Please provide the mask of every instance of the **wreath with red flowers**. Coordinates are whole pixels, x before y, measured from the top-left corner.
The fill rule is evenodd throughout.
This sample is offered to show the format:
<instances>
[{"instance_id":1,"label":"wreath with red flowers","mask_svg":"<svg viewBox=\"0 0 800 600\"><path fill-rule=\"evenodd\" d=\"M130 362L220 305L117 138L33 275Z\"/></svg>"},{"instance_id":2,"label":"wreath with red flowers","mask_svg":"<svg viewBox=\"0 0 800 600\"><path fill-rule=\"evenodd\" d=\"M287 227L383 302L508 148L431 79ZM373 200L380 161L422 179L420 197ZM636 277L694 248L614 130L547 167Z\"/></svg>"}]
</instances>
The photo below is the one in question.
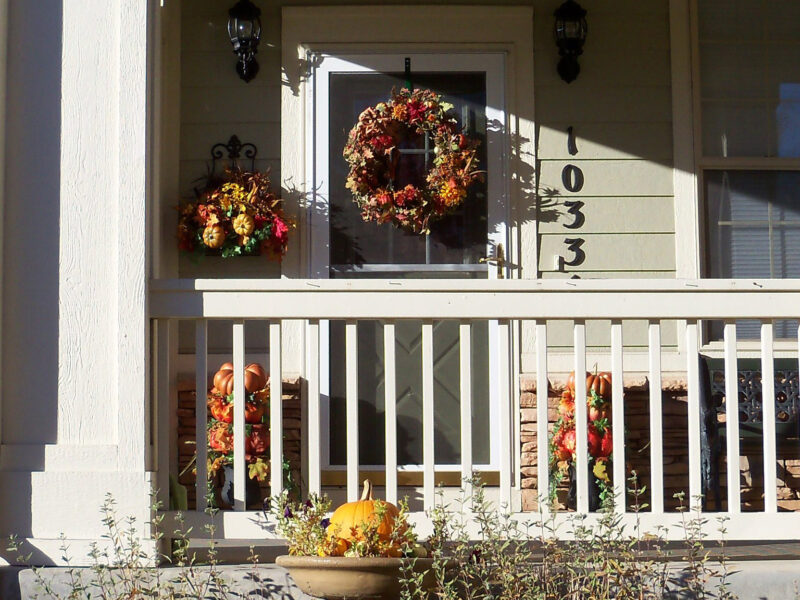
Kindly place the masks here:
<instances>
[{"instance_id":1,"label":"wreath with red flowers","mask_svg":"<svg viewBox=\"0 0 800 600\"><path fill-rule=\"evenodd\" d=\"M343 155L350 168L346 184L360 209L364 221L387 222L415 233L427 233L432 222L454 211L464 200L471 185L483 177L478 168L477 149L479 142L463 134L460 126L452 111L453 106L442 101L441 96L427 89L393 91L390 101L365 109L349 134ZM399 189L395 186L395 175L401 153L398 148L404 142L417 140L428 135L434 148L433 164L427 174L424 185L417 186L409 184Z\"/></svg>"}]
</instances>

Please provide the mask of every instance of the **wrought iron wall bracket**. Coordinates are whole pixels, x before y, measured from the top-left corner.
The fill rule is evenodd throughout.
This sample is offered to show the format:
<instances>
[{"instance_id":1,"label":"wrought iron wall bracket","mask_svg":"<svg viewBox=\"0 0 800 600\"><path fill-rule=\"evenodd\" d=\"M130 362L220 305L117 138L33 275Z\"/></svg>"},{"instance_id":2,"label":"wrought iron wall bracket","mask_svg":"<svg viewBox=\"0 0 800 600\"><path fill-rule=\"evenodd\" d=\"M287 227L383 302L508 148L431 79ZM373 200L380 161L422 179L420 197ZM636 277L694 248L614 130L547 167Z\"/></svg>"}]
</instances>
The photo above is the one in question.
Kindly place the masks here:
<instances>
[{"instance_id":1,"label":"wrought iron wall bracket","mask_svg":"<svg viewBox=\"0 0 800 600\"><path fill-rule=\"evenodd\" d=\"M254 144L249 142L242 143L237 135L233 134L230 138L227 143L217 143L212 146L211 151L212 162L211 167L212 176L216 171L216 163L225 157L225 152L227 152L227 159L233 164L239 167L239 159L243 157L250 160L250 170L255 170L255 162L258 150Z\"/></svg>"}]
</instances>

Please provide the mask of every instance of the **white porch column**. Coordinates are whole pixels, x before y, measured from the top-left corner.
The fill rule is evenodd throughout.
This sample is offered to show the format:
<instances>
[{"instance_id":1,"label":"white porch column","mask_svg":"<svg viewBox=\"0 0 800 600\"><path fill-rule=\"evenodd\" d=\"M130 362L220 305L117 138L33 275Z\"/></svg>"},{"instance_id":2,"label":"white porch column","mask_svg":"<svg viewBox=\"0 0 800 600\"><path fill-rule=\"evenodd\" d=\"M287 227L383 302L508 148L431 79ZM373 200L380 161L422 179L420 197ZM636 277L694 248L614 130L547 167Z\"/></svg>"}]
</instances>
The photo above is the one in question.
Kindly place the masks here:
<instances>
[{"instance_id":1,"label":"white porch column","mask_svg":"<svg viewBox=\"0 0 800 600\"><path fill-rule=\"evenodd\" d=\"M0 454L0 534L14 533L29 540L36 561L60 562L57 535L66 534L77 563L86 562L85 546L102 535L99 508L107 491L116 498L121 516L135 515L139 523L146 523L150 499L146 445L148 416L148 326L146 310L148 200L146 186L148 113L147 108L148 11L155 3L132 0L82 0L78 2L36 2L9 0L9 70L7 147L15 149L7 170L4 273L5 281L2 431Z\"/></svg>"}]
</instances>

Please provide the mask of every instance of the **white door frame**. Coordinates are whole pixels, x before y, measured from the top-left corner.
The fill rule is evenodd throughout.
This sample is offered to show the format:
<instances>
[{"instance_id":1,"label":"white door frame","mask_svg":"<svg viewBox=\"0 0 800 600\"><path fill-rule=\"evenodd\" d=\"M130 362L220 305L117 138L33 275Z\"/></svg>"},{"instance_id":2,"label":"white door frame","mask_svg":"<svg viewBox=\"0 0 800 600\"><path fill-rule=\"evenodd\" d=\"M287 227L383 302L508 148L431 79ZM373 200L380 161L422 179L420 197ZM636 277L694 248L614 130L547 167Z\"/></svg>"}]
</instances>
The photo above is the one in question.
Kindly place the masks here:
<instances>
[{"instance_id":1,"label":"white door frame","mask_svg":"<svg viewBox=\"0 0 800 600\"><path fill-rule=\"evenodd\" d=\"M311 196L306 216L309 232L308 249L310 277L327 280L330 271L329 192L327 176L329 172L329 77L333 73L403 72L405 58L410 58L416 72L484 72L486 76L487 169L487 257L501 244L505 250L509 248L509 200L506 161L508 144L506 132L508 128L505 104L505 52L445 52L371 53L349 54L318 53L310 56L310 63L314 65L307 89L307 106L312 107L313 126L306 131L307 156L311 159L310 181L306 184ZM477 469L492 470L498 469L500 452L499 421L499 372L498 353L490 351L490 463L485 465L475 465ZM323 423L329 423L330 370L329 365L329 329L327 321L320 324L320 374L321 418ZM344 466L330 465L330 451L329 427L322 427L322 468L328 470L345 470ZM497 345L497 321L490 321L489 344L491 349ZM498 278L497 269L487 265L488 279ZM460 465L437 465L438 470L460 470ZM401 470L422 471L422 465L405 465ZM383 465L361 465L361 468L383 468Z\"/></svg>"}]
</instances>

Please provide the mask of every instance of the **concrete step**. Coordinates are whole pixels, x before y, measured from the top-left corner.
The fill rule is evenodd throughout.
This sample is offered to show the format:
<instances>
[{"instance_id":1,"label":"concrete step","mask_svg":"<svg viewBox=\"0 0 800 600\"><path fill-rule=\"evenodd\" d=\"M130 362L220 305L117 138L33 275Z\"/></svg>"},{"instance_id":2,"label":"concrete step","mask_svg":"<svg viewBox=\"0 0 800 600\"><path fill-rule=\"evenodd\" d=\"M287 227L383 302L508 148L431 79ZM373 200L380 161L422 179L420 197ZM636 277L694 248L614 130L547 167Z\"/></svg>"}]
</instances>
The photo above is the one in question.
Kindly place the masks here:
<instances>
[{"instance_id":1,"label":"concrete step","mask_svg":"<svg viewBox=\"0 0 800 600\"><path fill-rule=\"evenodd\" d=\"M800 560L754 560L750 561L734 561L728 564L728 578L729 590L741 600L800 600ZM313 600L297 588L285 570L273 564L261 564L255 568L251 565L221 565L218 569L229 590L228 598L251 598L285 600ZM57 600L68 598L70 577L67 567L49 567L41 570L39 577L31 568L17 567L2 567L0 571L0 600ZM180 572L179 568L161 568L159 575L162 582L176 580ZM672 579L686 579L685 564L675 562L670 568ZM195 581L208 581L208 567L197 567L194 572ZM667 600L691 600L692 596L673 591L664 595ZM76 570L87 584L91 581L92 573L87 567ZM712 578L706 589L715 591L719 578ZM101 598L96 592L88 598ZM209 600L221 597L208 595ZM43 590L48 585L52 593ZM711 568L719 568L713 563Z\"/></svg>"}]
</instances>

